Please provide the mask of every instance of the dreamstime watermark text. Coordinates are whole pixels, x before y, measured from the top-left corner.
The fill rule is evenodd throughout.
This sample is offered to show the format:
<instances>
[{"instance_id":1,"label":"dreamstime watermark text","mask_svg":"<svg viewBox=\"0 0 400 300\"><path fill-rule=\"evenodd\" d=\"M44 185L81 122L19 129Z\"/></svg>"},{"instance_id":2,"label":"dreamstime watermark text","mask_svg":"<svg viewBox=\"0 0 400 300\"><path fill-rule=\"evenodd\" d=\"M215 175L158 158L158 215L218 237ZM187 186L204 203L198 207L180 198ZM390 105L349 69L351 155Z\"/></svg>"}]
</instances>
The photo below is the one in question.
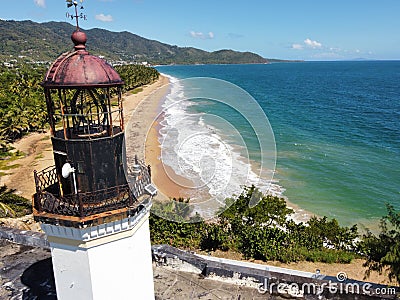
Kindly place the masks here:
<instances>
[{"instance_id":1,"label":"dreamstime watermark text","mask_svg":"<svg viewBox=\"0 0 400 300\"><path fill-rule=\"evenodd\" d=\"M295 283L269 282L269 278L265 278L263 283L259 284L258 291L261 295L267 293L272 294L276 293L282 295L289 295L295 297L300 297L307 294L312 295L321 296L325 293L330 294L338 294L342 295L346 294L361 295L373 295L377 296L392 295L396 295L396 290L394 287L384 286L376 286L370 283L365 282L349 281L346 273L342 272L339 272L336 277L337 280L331 280L320 283L313 282Z\"/></svg>"}]
</instances>

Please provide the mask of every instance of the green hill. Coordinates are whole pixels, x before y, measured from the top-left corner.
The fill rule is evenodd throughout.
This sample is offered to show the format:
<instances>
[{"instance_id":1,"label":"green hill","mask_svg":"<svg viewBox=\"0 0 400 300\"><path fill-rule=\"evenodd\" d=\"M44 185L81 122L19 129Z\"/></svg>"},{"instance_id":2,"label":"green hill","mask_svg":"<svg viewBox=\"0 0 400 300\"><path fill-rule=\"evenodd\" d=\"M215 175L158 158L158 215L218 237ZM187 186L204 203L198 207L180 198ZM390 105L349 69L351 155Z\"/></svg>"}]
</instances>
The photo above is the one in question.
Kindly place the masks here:
<instances>
[{"instance_id":1,"label":"green hill","mask_svg":"<svg viewBox=\"0 0 400 300\"><path fill-rule=\"evenodd\" d=\"M190 47L181 47L173 46L153 40L146 39L130 32L112 32L107 30L95 28L96 29L84 30L88 36L87 48L93 55L102 55L109 61L141 62L146 61L153 64L216 64L221 63L225 64L246 63L268 63L267 59L250 52L239 52L231 50L223 50L210 52ZM57 22L37 23L30 21L10 21L0 20L0 59L5 60L22 58L26 60L51 62L60 54L72 49L71 35L76 27L66 22Z\"/></svg>"}]
</instances>

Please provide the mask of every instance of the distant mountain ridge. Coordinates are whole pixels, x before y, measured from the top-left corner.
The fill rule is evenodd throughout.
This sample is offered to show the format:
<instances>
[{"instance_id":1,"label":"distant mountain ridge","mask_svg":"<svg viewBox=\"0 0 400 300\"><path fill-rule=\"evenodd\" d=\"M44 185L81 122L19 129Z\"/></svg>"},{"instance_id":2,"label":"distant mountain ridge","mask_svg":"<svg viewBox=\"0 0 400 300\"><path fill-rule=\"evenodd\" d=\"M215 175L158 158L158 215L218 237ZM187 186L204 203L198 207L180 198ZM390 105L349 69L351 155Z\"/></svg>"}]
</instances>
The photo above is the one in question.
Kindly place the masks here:
<instances>
[{"instance_id":1,"label":"distant mountain ridge","mask_svg":"<svg viewBox=\"0 0 400 300\"><path fill-rule=\"evenodd\" d=\"M129 32L114 32L96 28L87 30L82 29L88 36L87 49L91 54L104 56L109 61L142 62L146 61L152 64L225 64L268 63L268 60L255 53L247 52L239 52L231 50L222 50L210 52L191 47L179 47L144 38ZM70 37L76 27L66 22L54 22L38 23L31 21L10 21L0 20L0 58L5 59L25 57L35 61L53 61L59 54L74 49Z\"/></svg>"}]
</instances>

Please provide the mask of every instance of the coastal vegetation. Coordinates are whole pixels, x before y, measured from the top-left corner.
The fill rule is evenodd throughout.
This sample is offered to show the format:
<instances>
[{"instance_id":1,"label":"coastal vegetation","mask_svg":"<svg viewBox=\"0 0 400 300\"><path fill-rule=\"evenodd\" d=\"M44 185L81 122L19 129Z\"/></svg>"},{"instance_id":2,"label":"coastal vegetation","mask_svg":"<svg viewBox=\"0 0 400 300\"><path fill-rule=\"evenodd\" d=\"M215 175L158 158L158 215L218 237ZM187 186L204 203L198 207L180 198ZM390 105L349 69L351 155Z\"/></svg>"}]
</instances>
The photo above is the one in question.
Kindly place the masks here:
<instances>
[{"instance_id":1,"label":"coastal vegetation","mask_svg":"<svg viewBox=\"0 0 400 300\"><path fill-rule=\"evenodd\" d=\"M46 106L42 88L40 84L43 79L45 69L40 66L22 64L12 68L8 68L4 66L0 66L0 151L4 151L8 148L8 144L20 138L26 133L42 130L47 122Z\"/></svg>"},{"instance_id":2,"label":"coastal vegetation","mask_svg":"<svg viewBox=\"0 0 400 300\"><path fill-rule=\"evenodd\" d=\"M209 52L191 47L179 47L144 38L129 32L112 32L107 30L95 28L96 29L85 30L89 37L87 47L92 54L105 56L111 62L147 62L153 64L214 64L267 63L268 60L254 53L229 50L224 50ZM0 20L0 38L2 42L0 46L0 58L8 60L21 58L27 61L39 61L44 62L54 61L58 54L71 50L72 46L70 38L71 34L76 28L67 22L56 22L38 23L30 21L10 21Z\"/></svg>"},{"instance_id":3,"label":"coastal vegetation","mask_svg":"<svg viewBox=\"0 0 400 300\"><path fill-rule=\"evenodd\" d=\"M124 81L123 92L131 91L137 88L156 81L159 77L159 73L156 69L149 67L141 65L134 65L129 65L115 66L116 70Z\"/></svg>"},{"instance_id":4,"label":"coastal vegetation","mask_svg":"<svg viewBox=\"0 0 400 300\"><path fill-rule=\"evenodd\" d=\"M370 233L361 237L356 225L349 227L340 226L336 219L329 220L325 217L320 218L314 217L304 223L296 223L289 217L293 212L282 198L262 194L254 187L246 187L241 195L235 198L227 199L226 206L218 217L212 221L206 222L197 214L191 217L189 201L181 199L174 199L167 204L154 203L154 209L150 219L150 227L152 242L156 244L169 244L176 247L207 251L232 251L241 254L243 258L267 261L279 261L285 263L303 261L333 263L349 263L355 258L366 258L366 266L369 266L369 270L382 272L387 267L390 271L390 278L399 281L400 271L399 248L400 242L400 213L396 213L390 206L388 215L383 220L382 231L378 237ZM250 198L255 195L260 198L258 205L253 207L249 207ZM389 231L386 220L395 227Z\"/></svg>"},{"instance_id":5,"label":"coastal vegetation","mask_svg":"<svg viewBox=\"0 0 400 300\"><path fill-rule=\"evenodd\" d=\"M230 250L241 253L245 259L275 260L287 263L306 260L333 263L347 263L357 256L357 245L354 241L358 235L357 226L349 227L341 227L335 219L328 221L326 217L322 218L313 218L306 223L295 223L290 217L294 210L288 208L284 199L268 195L263 195L254 187L249 187L244 189L241 195L236 198L230 198L226 200L226 206L218 218L210 222L206 222L197 215L190 217L189 204L181 199L171 202L166 205L155 204L154 213L150 220L153 243L170 243L174 246L183 247L191 246L205 251ZM249 207L250 198L255 195L261 199L255 207ZM171 218L170 214L175 214L174 218L180 222L166 221Z\"/></svg>"}]
</instances>

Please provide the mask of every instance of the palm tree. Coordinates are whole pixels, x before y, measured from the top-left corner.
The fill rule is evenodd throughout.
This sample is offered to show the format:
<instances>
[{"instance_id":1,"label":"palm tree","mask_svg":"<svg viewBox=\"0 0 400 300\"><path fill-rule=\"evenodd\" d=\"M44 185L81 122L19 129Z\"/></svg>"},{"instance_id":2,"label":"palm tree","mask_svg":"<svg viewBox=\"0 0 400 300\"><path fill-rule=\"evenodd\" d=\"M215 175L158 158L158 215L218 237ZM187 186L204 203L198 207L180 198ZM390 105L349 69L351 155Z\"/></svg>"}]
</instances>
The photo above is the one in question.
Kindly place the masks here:
<instances>
[{"instance_id":1,"label":"palm tree","mask_svg":"<svg viewBox=\"0 0 400 300\"><path fill-rule=\"evenodd\" d=\"M15 217L15 212L9 205L4 202L2 201L9 197L9 195L13 193L13 191L12 190L8 190L6 185L2 185L4 186L0 187L0 215Z\"/></svg>"},{"instance_id":2,"label":"palm tree","mask_svg":"<svg viewBox=\"0 0 400 300\"><path fill-rule=\"evenodd\" d=\"M26 65L21 65L19 68L11 70L0 70L0 136L3 136L3 140L11 142L21 137L28 132L42 129L46 122L46 107L41 86L40 86L43 70L39 68L33 67Z\"/></svg>"},{"instance_id":3,"label":"palm tree","mask_svg":"<svg viewBox=\"0 0 400 300\"><path fill-rule=\"evenodd\" d=\"M5 216L18 217L27 214L31 213L31 205L30 201L20 196L15 194L15 189L8 189L6 185L0 186L0 216Z\"/></svg>"},{"instance_id":4,"label":"palm tree","mask_svg":"<svg viewBox=\"0 0 400 300\"><path fill-rule=\"evenodd\" d=\"M8 148L8 144L6 138L0 134L0 154L6 152Z\"/></svg>"},{"instance_id":5,"label":"palm tree","mask_svg":"<svg viewBox=\"0 0 400 300\"><path fill-rule=\"evenodd\" d=\"M14 217L16 216L15 211L8 205L4 203L0 202L0 215L4 215L5 217L9 216Z\"/></svg>"}]
</instances>

